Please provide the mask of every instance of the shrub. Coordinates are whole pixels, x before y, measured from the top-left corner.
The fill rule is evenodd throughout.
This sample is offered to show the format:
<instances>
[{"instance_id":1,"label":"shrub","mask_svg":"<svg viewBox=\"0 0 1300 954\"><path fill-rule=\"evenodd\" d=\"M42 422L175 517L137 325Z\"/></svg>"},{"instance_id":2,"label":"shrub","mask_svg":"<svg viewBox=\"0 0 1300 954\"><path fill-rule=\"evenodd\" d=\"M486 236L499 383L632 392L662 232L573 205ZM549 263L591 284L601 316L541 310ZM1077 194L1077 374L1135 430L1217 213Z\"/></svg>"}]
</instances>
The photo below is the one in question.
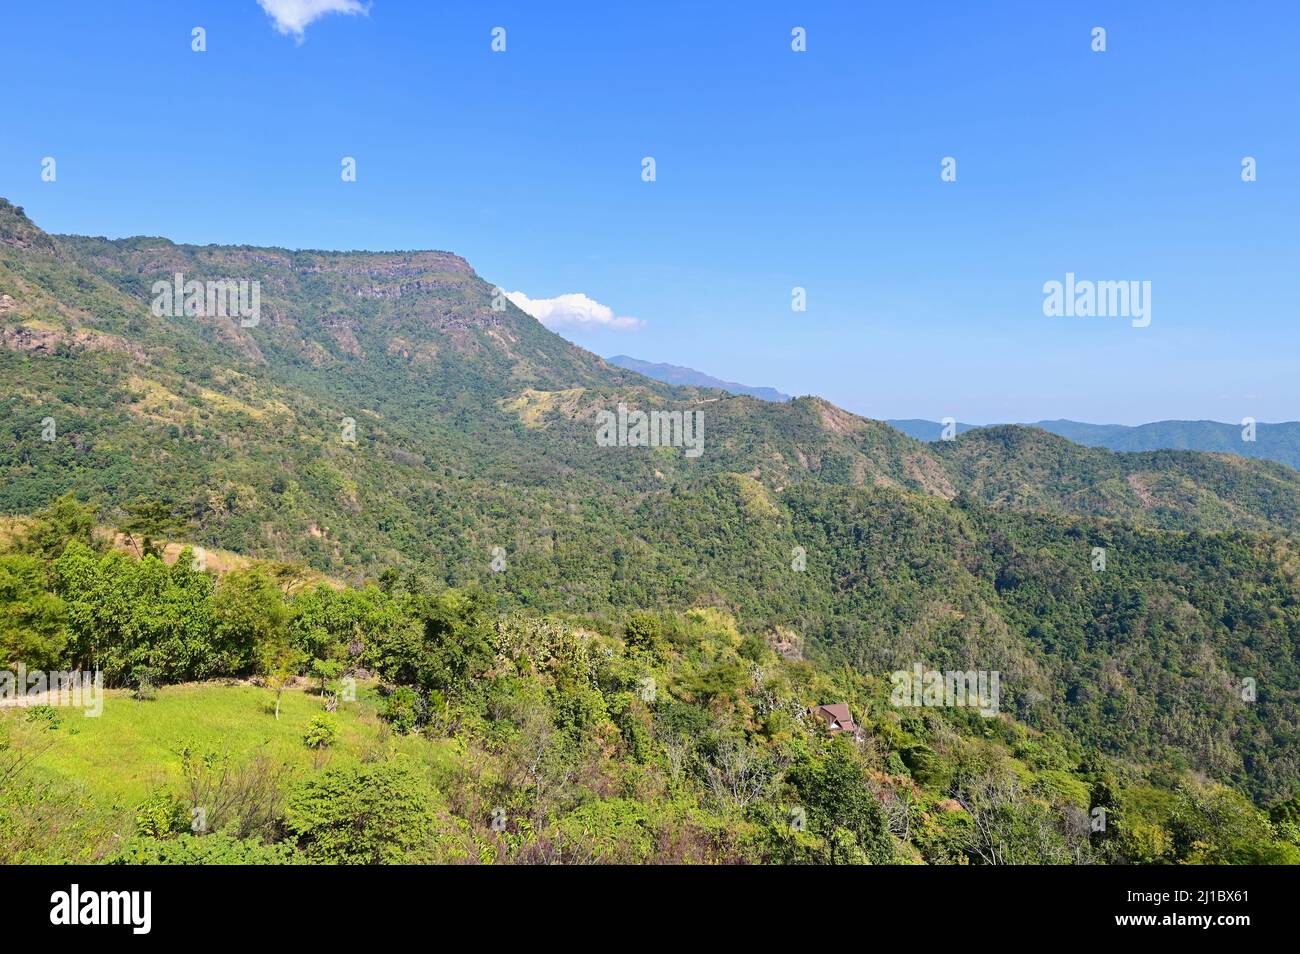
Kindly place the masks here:
<instances>
[{"instance_id":1,"label":"shrub","mask_svg":"<svg viewBox=\"0 0 1300 954\"><path fill-rule=\"evenodd\" d=\"M190 831L191 821L183 804L174 794L160 788L148 796L136 809L135 816L137 834L147 837L162 839Z\"/></svg>"},{"instance_id":2,"label":"shrub","mask_svg":"<svg viewBox=\"0 0 1300 954\"><path fill-rule=\"evenodd\" d=\"M335 740L337 732L334 722L324 716L317 716L309 725L303 737L304 744L311 749L321 749L329 747Z\"/></svg>"},{"instance_id":3,"label":"shrub","mask_svg":"<svg viewBox=\"0 0 1300 954\"><path fill-rule=\"evenodd\" d=\"M391 692L379 714L381 718L390 723L394 731L400 734L406 734L420 727L422 712L421 700L415 691L408 687L400 686Z\"/></svg>"},{"instance_id":4,"label":"shrub","mask_svg":"<svg viewBox=\"0 0 1300 954\"><path fill-rule=\"evenodd\" d=\"M829 862L857 861L861 858L877 864L890 862L894 856L893 843L882 807L875 797L864 768L857 760L848 744L841 738L831 744L824 757L806 756L787 776L807 810L810 830L828 840Z\"/></svg>"},{"instance_id":5,"label":"shrub","mask_svg":"<svg viewBox=\"0 0 1300 954\"><path fill-rule=\"evenodd\" d=\"M639 612L631 615L625 625L624 640L632 652L653 653L658 650L663 638L663 623L659 617L651 613Z\"/></svg>"},{"instance_id":6,"label":"shrub","mask_svg":"<svg viewBox=\"0 0 1300 954\"><path fill-rule=\"evenodd\" d=\"M418 863L430 860L436 832L435 793L420 769L405 760L348 767L333 767L299 787L288 799L286 824L311 862L344 864Z\"/></svg>"},{"instance_id":7,"label":"shrub","mask_svg":"<svg viewBox=\"0 0 1300 954\"><path fill-rule=\"evenodd\" d=\"M107 864L118 865L273 865L306 864L306 859L290 844L266 844L257 839L242 839L220 834L201 836L183 834L167 841L149 837L136 837L127 842L118 854L108 860Z\"/></svg>"},{"instance_id":8,"label":"shrub","mask_svg":"<svg viewBox=\"0 0 1300 954\"><path fill-rule=\"evenodd\" d=\"M625 864L644 863L654 848L654 827L647 810L640 802L627 799L607 799L587 803L560 819L558 826L569 853L592 861Z\"/></svg>"},{"instance_id":9,"label":"shrub","mask_svg":"<svg viewBox=\"0 0 1300 954\"><path fill-rule=\"evenodd\" d=\"M131 676L131 681L134 686L132 697L138 701L150 701L156 699L157 693L157 686L162 676L161 670L151 666L138 666L133 669Z\"/></svg>"},{"instance_id":10,"label":"shrub","mask_svg":"<svg viewBox=\"0 0 1300 954\"><path fill-rule=\"evenodd\" d=\"M292 769L284 760L275 758L267 751L260 751L245 761L237 762L226 752L203 749L190 740L178 746L188 805L204 807L204 825L209 832L222 832L240 839L260 837L270 840L279 833L283 812L283 785Z\"/></svg>"}]
</instances>

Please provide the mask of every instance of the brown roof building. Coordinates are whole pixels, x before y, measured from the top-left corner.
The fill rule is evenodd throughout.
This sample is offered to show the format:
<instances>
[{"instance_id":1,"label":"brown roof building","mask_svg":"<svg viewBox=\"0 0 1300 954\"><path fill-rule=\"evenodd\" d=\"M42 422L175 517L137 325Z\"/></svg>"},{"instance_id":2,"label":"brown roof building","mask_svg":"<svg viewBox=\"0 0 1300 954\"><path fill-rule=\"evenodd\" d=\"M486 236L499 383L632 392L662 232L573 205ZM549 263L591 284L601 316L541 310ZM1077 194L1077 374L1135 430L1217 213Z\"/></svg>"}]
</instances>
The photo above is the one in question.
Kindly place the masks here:
<instances>
[{"instance_id":1,"label":"brown roof building","mask_svg":"<svg viewBox=\"0 0 1300 954\"><path fill-rule=\"evenodd\" d=\"M851 716L847 704L831 704L816 707L813 711L822 718L831 734L847 731L852 732L856 731L857 727Z\"/></svg>"}]
</instances>

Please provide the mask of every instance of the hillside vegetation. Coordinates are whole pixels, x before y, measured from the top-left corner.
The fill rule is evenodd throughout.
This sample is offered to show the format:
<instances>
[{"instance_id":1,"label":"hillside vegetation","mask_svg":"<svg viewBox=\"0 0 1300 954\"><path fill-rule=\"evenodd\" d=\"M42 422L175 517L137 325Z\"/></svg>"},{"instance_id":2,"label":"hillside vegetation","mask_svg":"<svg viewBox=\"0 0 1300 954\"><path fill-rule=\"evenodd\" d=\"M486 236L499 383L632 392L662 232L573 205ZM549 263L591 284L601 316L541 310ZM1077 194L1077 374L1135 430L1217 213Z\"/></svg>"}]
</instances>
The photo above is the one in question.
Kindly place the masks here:
<instances>
[{"instance_id":1,"label":"hillside vegetation","mask_svg":"<svg viewBox=\"0 0 1300 954\"><path fill-rule=\"evenodd\" d=\"M808 863L1292 863L1300 861L1296 800L1279 801L1267 815L1237 792L1173 765L1111 758L1065 731L1038 731L1008 712L899 707L886 677L801 661L776 639L747 633L720 609L628 614L617 626L600 619L497 612L480 590L425 592L400 583L342 591L323 585L286 595L269 568L238 569L217 580L183 558L170 565L94 548L94 538L75 530L56 558L31 548L2 558L6 638L25 628L47 636L27 656L100 669L114 686L97 717L41 704L0 710L0 859L11 862L102 861L121 863L699 862ZM832 700L847 705L858 725L833 735L814 707ZM67 507L36 520L37 540L53 543L74 514Z\"/></svg>"},{"instance_id":2,"label":"hillside vegetation","mask_svg":"<svg viewBox=\"0 0 1300 954\"><path fill-rule=\"evenodd\" d=\"M1110 453L1021 426L976 430L930 445L811 397L776 403L652 381L572 346L505 301L461 259L447 252L317 252L46 235L13 206L0 202L1 509L14 517L0 556L0 666L101 669L110 686L143 698L110 697L101 733L188 683L235 679L252 718L266 722L251 696L307 678L335 703L340 679L373 680L377 701L355 703L377 723L338 742L338 774L322 765L272 787L308 800L229 846L264 859L350 860L323 848L334 799L363 777L412 796L419 853L378 839L366 861L417 858L780 860L1232 860L1292 857L1288 809L1300 775L1300 610L1297 585L1300 473L1270 462L1191 452ZM47 797L108 797L64 788L85 750L65 741L79 715L47 727L5 714L23 807ZM891 704L890 674L913 668L1001 673L1000 713ZM702 414L704 450L597 445L598 415L618 406ZM152 286L174 278L260 281L260 320L153 313ZM109 858L136 829L120 813L140 789L113 795L98 855ZM984 806L1007 823L1008 846L974 846L959 831ZM14 858L49 818L24 810L0 820ZM829 737L809 707L847 703L861 729ZM1133 828L1080 829L1098 808L1128 816ZM1200 837L1221 816L1242 822L1231 846ZM461 778L441 775L420 761L455 750ZM161 772L159 799L176 799L174 766ZM485 819L504 806L513 847ZM26 759L51 742L48 774ZM95 529L105 524L121 535L115 552ZM789 827L790 808L805 809L807 829Z\"/></svg>"},{"instance_id":3,"label":"hillside vegetation","mask_svg":"<svg viewBox=\"0 0 1300 954\"><path fill-rule=\"evenodd\" d=\"M1256 423L1249 430L1245 425L1211 421L1158 421L1136 426L1086 423L1068 420L1038 421L1029 426L1055 434L1081 445L1120 451L1186 450L1219 453L1274 461L1292 468L1300 467L1300 422ZM924 441L939 441L945 429L941 423L915 419L887 421L902 433ZM959 423L955 427L956 433L963 433L973 426Z\"/></svg>"}]
</instances>

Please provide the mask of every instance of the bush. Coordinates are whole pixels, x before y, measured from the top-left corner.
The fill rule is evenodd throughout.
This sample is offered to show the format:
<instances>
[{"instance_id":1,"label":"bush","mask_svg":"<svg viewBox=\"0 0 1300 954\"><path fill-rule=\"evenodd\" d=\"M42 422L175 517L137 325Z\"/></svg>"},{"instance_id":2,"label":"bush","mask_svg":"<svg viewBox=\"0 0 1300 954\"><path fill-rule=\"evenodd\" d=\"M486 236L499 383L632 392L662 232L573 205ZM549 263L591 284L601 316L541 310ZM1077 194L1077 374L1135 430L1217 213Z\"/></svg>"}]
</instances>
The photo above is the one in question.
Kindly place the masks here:
<instances>
[{"instance_id":1,"label":"bush","mask_svg":"<svg viewBox=\"0 0 1300 954\"><path fill-rule=\"evenodd\" d=\"M388 722L398 734L408 734L421 726L423 706L417 693L409 687L399 686L391 692L379 714L381 718Z\"/></svg>"},{"instance_id":2,"label":"bush","mask_svg":"<svg viewBox=\"0 0 1300 954\"><path fill-rule=\"evenodd\" d=\"M306 859L290 844L266 844L257 839L240 839L220 834L213 834L200 837L190 834L184 834L172 839L162 840L151 837L136 837L127 842L119 853L108 860L107 864L118 865L273 865L306 864Z\"/></svg>"},{"instance_id":3,"label":"bush","mask_svg":"<svg viewBox=\"0 0 1300 954\"><path fill-rule=\"evenodd\" d=\"M645 806L635 800L621 799L606 799L587 803L561 819L558 824L568 854L598 862L625 864L645 863L654 848L654 827Z\"/></svg>"},{"instance_id":4,"label":"bush","mask_svg":"<svg viewBox=\"0 0 1300 954\"><path fill-rule=\"evenodd\" d=\"M48 591L48 572L44 561L36 556L0 556L0 667L21 661L32 669L49 670L59 668L67 647L66 607L58 596Z\"/></svg>"},{"instance_id":5,"label":"bush","mask_svg":"<svg viewBox=\"0 0 1300 954\"><path fill-rule=\"evenodd\" d=\"M1169 826L1174 849L1180 862L1194 864L1294 864L1300 855L1293 847L1274 840L1274 830L1267 817L1238 792L1221 786L1210 786L1201 789L1185 788L1180 791Z\"/></svg>"},{"instance_id":6,"label":"bush","mask_svg":"<svg viewBox=\"0 0 1300 954\"><path fill-rule=\"evenodd\" d=\"M437 835L434 792L421 770L405 760L343 768L335 767L304 783L288 799L286 824L309 860L320 863L349 864L417 863L431 860L434 839Z\"/></svg>"},{"instance_id":7,"label":"bush","mask_svg":"<svg viewBox=\"0 0 1300 954\"><path fill-rule=\"evenodd\" d=\"M133 669L130 679L134 687L132 698L138 701L151 701L157 698L157 686L162 677L162 673L160 669L150 666L138 666Z\"/></svg>"},{"instance_id":8,"label":"bush","mask_svg":"<svg viewBox=\"0 0 1300 954\"><path fill-rule=\"evenodd\" d=\"M311 749L321 749L329 747L335 740L337 733L336 727L332 720L324 716L317 716L309 725L303 737L304 744Z\"/></svg>"},{"instance_id":9,"label":"bush","mask_svg":"<svg viewBox=\"0 0 1300 954\"><path fill-rule=\"evenodd\" d=\"M828 856L825 861L831 863L853 863L865 860L877 864L891 862L894 854L893 843L882 807L874 795L864 768L857 760L846 741L841 738L831 743L824 757L807 756L793 768L788 777L807 812L810 831L827 839Z\"/></svg>"},{"instance_id":10,"label":"bush","mask_svg":"<svg viewBox=\"0 0 1300 954\"><path fill-rule=\"evenodd\" d=\"M284 782L292 771L291 765L263 750L244 761L236 761L226 752L202 748L192 741L186 741L175 750L180 759L188 805L204 807L203 823L208 832L220 832L241 839L260 837L269 841L277 836L281 828Z\"/></svg>"},{"instance_id":11,"label":"bush","mask_svg":"<svg viewBox=\"0 0 1300 954\"><path fill-rule=\"evenodd\" d=\"M159 789L146 798L136 809L135 816L137 835L163 840L190 831L191 821L185 807L175 795L165 790Z\"/></svg>"},{"instance_id":12,"label":"bush","mask_svg":"<svg viewBox=\"0 0 1300 954\"><path fill-rule=\"evenodd\" d=\"M652 654L659 650L663 637L663 623L659 617L651 613L639 612L631 615L625 625L624 639L629 649L633 652Z\"/></svg>"}]
</instances>

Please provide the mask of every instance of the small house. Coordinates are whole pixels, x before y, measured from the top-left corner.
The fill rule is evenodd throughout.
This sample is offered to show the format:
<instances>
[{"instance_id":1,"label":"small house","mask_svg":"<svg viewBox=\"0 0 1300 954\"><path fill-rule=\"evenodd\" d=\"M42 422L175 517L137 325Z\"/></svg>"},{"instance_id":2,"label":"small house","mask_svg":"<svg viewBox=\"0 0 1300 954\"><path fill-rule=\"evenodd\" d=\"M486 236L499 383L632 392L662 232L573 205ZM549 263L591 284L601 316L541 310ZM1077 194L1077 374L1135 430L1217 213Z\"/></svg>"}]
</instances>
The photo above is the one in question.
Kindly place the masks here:
<instances>
[{"instance_id":1,"label":"small house","mask_svg":"<svg viewBox=\"0 0 1300 954\"><path fill-rule=\"evenodd\" d=\"M847 705L843 703L818 706L812 711L825 722L830 733L835 734L842 732L855 732L858 727L852 718Z\"/></svg>"}]
</instances>

